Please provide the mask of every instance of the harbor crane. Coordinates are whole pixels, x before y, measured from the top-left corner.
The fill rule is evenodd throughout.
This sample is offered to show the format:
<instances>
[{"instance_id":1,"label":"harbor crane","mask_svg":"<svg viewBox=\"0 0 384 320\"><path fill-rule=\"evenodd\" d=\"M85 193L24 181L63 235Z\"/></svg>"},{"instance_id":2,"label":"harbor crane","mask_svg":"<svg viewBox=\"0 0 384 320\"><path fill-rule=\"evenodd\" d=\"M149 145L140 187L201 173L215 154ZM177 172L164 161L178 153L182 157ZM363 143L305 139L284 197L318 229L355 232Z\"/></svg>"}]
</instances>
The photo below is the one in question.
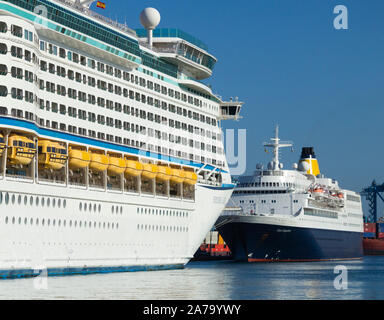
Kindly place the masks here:
<instances>
[{"instance_id":1,"label":"harbor crane","mask_svg":"<svg viewBox=\"0 0 384 320\"><path fill-rule=\"evenodd\" d=\"M384 203L384 198L381 194L384 190L384 183L380 185L377 184L375 180L373 180L372 184L368 187L363 189L361 193L360 191L361 196L365 196L369 206L369 211L368 222L372 222L376 223L377 221L377 200L378 196Z\"/></svg>"}]
</instances>

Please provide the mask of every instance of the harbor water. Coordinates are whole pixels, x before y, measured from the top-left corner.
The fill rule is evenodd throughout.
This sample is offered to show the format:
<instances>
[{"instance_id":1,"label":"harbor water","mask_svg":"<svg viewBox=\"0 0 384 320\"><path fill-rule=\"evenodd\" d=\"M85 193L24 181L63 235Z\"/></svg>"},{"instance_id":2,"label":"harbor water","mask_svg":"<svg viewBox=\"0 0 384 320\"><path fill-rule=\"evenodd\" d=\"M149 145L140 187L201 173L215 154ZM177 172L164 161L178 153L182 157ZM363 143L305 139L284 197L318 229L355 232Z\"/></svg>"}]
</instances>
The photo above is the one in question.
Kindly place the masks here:
<instances>
[{"instance_id":1,"label":"harbor water","mask_svg":"<svg viewBox=\"0 0 384 320\"><path fill-rule=\"evenodd\" d=\"M365 256L362 260L329 262L289 263L242 263L231 261L190 262L185 269L164 271L136 272L55 277L4 280L0 280L0 299L109 299L144 300L267 300L306 300L310 299L327 300L367 300L384 299L384 257L376 256ZM337 286L336 278L341 275L340 269L344 270L342 287Z\"/></svg>"}]
</instances>

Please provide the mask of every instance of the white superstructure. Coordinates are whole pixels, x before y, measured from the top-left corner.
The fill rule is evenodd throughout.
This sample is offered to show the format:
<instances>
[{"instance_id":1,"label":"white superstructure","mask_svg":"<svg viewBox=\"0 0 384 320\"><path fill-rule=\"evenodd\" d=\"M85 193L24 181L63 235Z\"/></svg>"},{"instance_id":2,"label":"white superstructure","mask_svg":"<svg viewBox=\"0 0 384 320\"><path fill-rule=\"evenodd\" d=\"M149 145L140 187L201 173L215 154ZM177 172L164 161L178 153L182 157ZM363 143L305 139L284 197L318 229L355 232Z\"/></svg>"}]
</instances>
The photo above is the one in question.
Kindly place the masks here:
<instances>
[{"instance_id":1,"label":"white superstructure","mask_svg":"<svg viewBox=\"0 0 384 320\"><path fill-rule=\"evenodd\" d=\"M283 170L283 165L279 160L279 149L283 147L292 147L292 142L281 142L278 136L278 127L276 127L276 135L265 146L273 149L273 158L265 170L262 164L258 164L254 175L238 177L237 185L227 206L216 223L216 227L237 259L250 261L291 260L314 260L358 257L362 256L361 243L361 237L363 230L363 216L360 195L354 191L342 189L336 180L326 177L321 173L312 147L304 147L298 164L294 164L292 170Z\"/></svg>"},{"instance_id":2,"label":"white superstructure","mask_svg":"<svg viewBox=\"0 0 384 320\"><path fill-rule=\"evenodd\" d=\"M1 132L0 205L0 276L6 277L31 275L31 270L44 266L50 274L151 269L183 266L191 258L224 207L233 190L224 152L220 122L224 119L238 119L242 102L225 102L215 95L208 86L198 81L210 76L216 59L199 46L199 41L179 30L163 38L154 34L149 43L126 26L116 23L89 10L89 2L54 1L0 0L0 128ZM185 49L183 53L176 51L175 43Z\"/></svg>"}]
</instances>

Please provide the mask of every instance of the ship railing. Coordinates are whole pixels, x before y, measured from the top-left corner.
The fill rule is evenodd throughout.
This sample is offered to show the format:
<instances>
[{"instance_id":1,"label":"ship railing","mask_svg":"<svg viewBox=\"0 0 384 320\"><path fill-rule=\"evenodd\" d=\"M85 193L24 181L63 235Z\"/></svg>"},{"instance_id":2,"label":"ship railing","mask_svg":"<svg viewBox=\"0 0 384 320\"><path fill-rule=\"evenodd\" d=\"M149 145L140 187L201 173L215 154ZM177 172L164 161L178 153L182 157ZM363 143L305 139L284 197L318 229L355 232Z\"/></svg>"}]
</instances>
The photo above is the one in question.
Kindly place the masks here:
<instances>
[{"instance_id":1,"label":"ship railing","mask_svg":"<svg viewBox=\"0 0 384 320\"><path fill-rule=\"evenodd\" d=\"M63 4L71 9L73 9L81 13L96 19L107 24L112 26L127 34L137 37L136 33L135 31L124 24L118 23L118 22L106 17L99 14L89 9L90 8L80 7L74 6L73 2L64 0L54 0Z\"/></svg>"}]
</instances>

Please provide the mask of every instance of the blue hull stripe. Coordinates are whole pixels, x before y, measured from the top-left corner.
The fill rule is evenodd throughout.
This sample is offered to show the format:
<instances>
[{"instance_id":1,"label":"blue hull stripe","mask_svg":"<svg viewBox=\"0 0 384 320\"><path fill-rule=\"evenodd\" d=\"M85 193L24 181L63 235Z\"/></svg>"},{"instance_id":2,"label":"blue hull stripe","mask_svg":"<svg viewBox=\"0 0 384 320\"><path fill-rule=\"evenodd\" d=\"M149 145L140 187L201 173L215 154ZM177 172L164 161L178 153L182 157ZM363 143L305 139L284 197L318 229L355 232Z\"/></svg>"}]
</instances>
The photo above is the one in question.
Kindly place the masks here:
<instances>
[{"instance_id":1,"label":"blue hull stripe","mask_svg":"<svg viewBox=\"0 0 384 320\"><path fill-rule=\"evenodd\" d=\"M110 149L122 152L133 154L140 156L150 157L159 160L168 161L180 164L193 166L199 168L203 167L205 165L201 163L197 163L187 160L185 160L156 153L142 150L135 148L127 147L111 143L100 141L95 139L82 137L75 135L56 131L39 127L35 124L28 121L16 119L5 117L0 117L0 124L8 125L22 128L35 131L39 135L49 136L49 137L68 141L72 143L77 143L89 145L100 148L106 149ZM215 168L209 164L204 167L208 170L212 170ZM226 173L228 172L217 168L216 171Z\"/></svg>"},{"instance_id":2,"label":"blue hull stripe","mask_svg":"<svg viewBox=\"0 0 384 320\"><path fill-rule=\"evenodd\" d=\"M208 189L217 190L228 190L233 189L237 186L233 184L222 184L222 186L218 187L204 185L200 185L203 187Z\"/></svg>"},{"instance_id":3,"label":"blue hull stripe","mask_svg":"<svg viewBox=\"0 0 384 320\"><path fill-rule=\"evenodd\" d=\"M218 227L218 230L229 247L235 259L242 261L294 261L327 260L362 258L363 255L362 244L362 233L356 232L341 231L309 228L292 227L254 223L243 223L233 222Z\"/></svg>"},{"instance_id":4,"label":"blue hull stripe","mask_svg":"<svg viewBox=\"0 0 384 320\"><path fill-rule=\"evenodd\" d=\"M56 268L47 270L47 276L57 276L80 275L102 273L126 272L147 271L169 270L174 269L183 269L185 265L181 264L171 264L169 265L159 265L137 266L129 266L107 267L95 267L73 268ZM43 274L43 270L21 269L16 269L14 270L0 270L0 279L6 279L25 278L36 277Z\"/></svg>"}]
</instances>

